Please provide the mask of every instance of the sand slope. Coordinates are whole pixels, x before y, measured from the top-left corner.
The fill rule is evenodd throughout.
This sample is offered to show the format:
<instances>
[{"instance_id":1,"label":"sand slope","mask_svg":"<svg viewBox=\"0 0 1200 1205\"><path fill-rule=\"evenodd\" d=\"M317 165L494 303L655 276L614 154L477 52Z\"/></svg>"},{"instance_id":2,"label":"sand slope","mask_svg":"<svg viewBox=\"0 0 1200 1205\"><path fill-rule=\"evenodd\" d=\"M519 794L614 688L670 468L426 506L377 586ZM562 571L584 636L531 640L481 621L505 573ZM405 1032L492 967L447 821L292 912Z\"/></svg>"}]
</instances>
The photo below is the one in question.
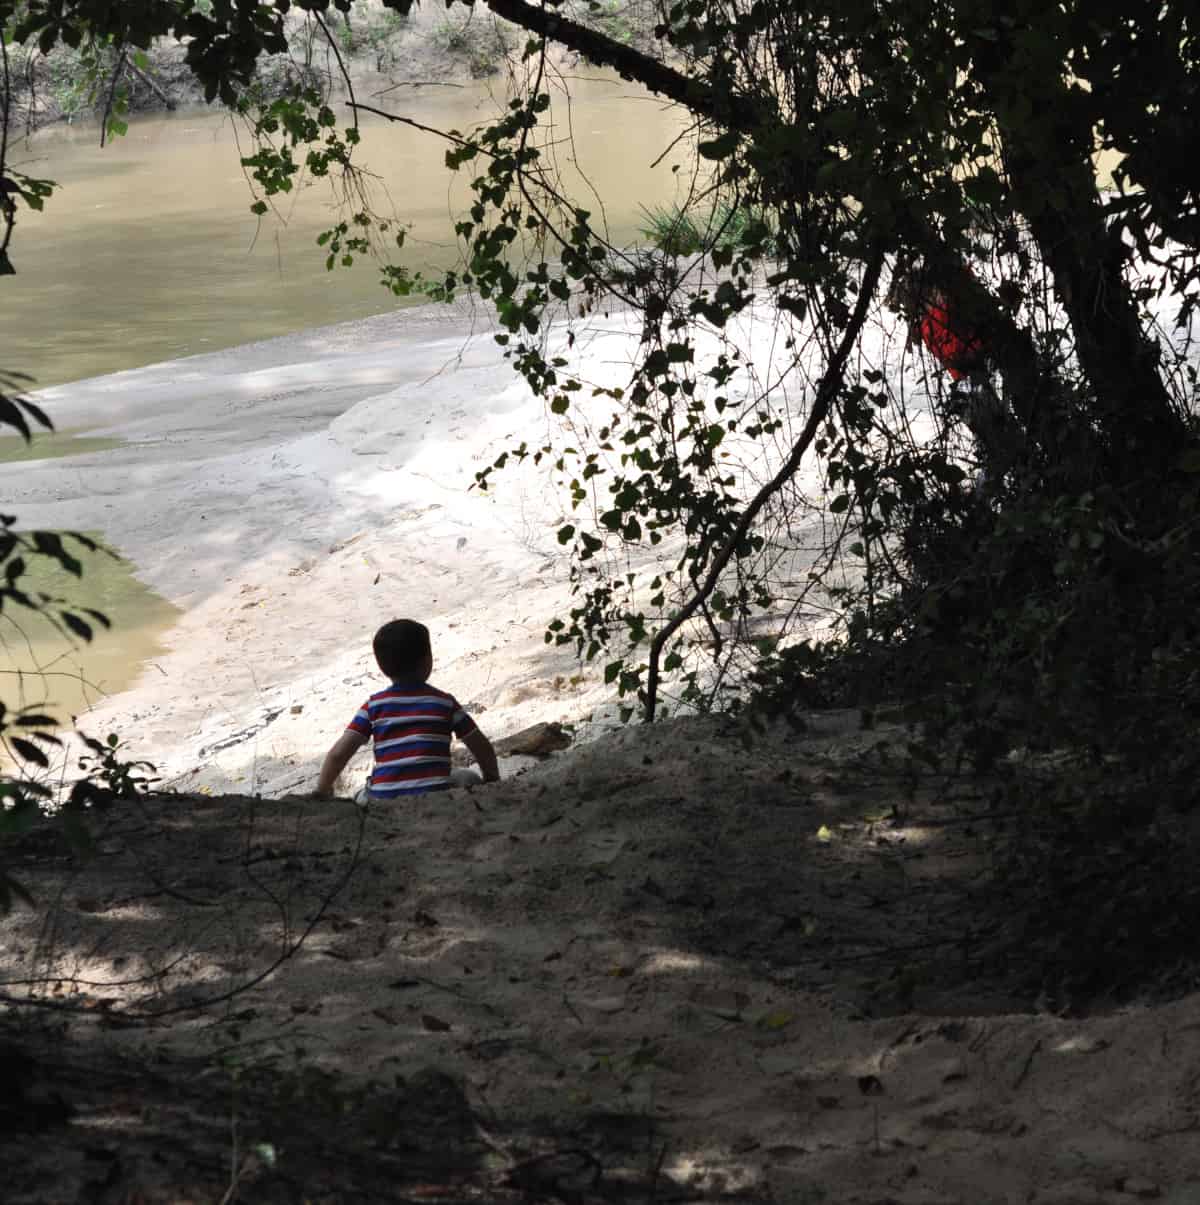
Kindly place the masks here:
<instances>
[{"instance_id":1,"label":"sand slope","mask_svg":"<svg viewBox=\"0 0 1200 1205\"><path fill-rule=\"evenodd\" d=\"M120 731L171 780L210 790L237 788L274 794L313 781L320 756L378 680L369 642L377 625L399 614L422 618L434 630L438 683L475 707L480 724L498 736L538 719L579 718L601 700L594 674L582 675L570 652L545 649L544 625L569 599L561 549L552 535L562 502L544 472L509 473L502 497L470 491L475 472L511 443L547 427L543 409L504 363L499 349L466 309L410 312L47 390L41 399L63 428L83 425L130 442L105 454L10 466L24 526L99 529L151 585L186 612L135 689L98 704L79 720L90 732Z\"/></svg>"},{"instance_id":2,"label":"sand slope","mask_svg":"<svg viewBox=\"0 0 1200 1205\"><path fill-rule=\"evenodd\" d=\"M571 649L545 645L546 624L572 606L566 554L554 533L572 514L549 463L509 465L489 494L473 489L475 473L521 440L536 448L557 435L544 408L505 361L480 315L462 307L419 309L46 390L41 399L58 424L128 441L110 452L9 466L24 525L98 530L184 615L134 689L98 702L78 722L91 733L121 732L136 755L155 761L168 784L211 791L244 790L272 795L313 785L320 757L379 679L369 642L379 624L400 614L420 618L433 630L436 685L455 693L494 738L543 720L606 725L617 711L599 667L579 666ZM595 386L624 386L639 342L629 318L614 313L578 326L571 349L560 326L547 336ZM746 315L743 335L757 381L775 380L775 360L788 354L770 313ZM795 422L803 399L775 386L771 404ZM611 403L582 392L575 414L609 416ZM787 445L786 426L775 449L753 449L760 476ZM671 563L679 547L668 542L633 563ZM716 354L716 341L701 335L699 357ZM803 479L818 498L822 490L814 468ZM791 576L802 581L811 562L806 559Z\"/></svg>"},{"instance_id":3,"label":"sand slope","mask_svg":"<svg viewBox=\"0 0 1200 1205\"><path fill-rule=\"evenodd\" d=\"M563 503L546 474L523 468L494 496L468 490L474 472L514 438L538 440L547 422L467 312L432 311L323 331L51 390L45 400L63 426L86 424L131 442L101 456L9 466L25 524L103 529L156 589L186 609L167 652L133 689L82 717L90 731L121 730L182 792L107 813L94 859L78 868L34 837L16 867L47 910L15 913L0 924L0 966L6 993L45 992L68 1027L29 1042L37 1057L26 1115L51 1117L57 1093L78 1115L6 1150L11 1201L409 1200L883 1202L1126 1205L1145 1198L1200 1205L1197 997L1083 1020L1033 1013L1037 987L995 952L1014 949L1013 917L981 885L998 835L963 823L977 800L914 797L873 750L888 732L858 733L853 715L814 718L807 737L778 732L751 748L720 721L696 719L608 734L540 764L509 762L501 785L364 815L348 801L321 804L286 794L312 785L321 754L374 683L369 634L396 613L423 617L435 631L436 683L457 693L495 737L540 720L582 720L581 737L603 732L613 704L597 672L543 643L545 622L570 602L566 570L554 535ZM586 352L594 379L620 381L632 348L618 317L597 320ZM270 1142L274 1168L254 1148Z\"/></svg>"},{"instance_id":4,"label":"sand slope","mask_svg":"<svg viewBox=\"0 0 1200 1205\"><path fill-rule=\"evenodd\" d=\"M908 795L875 750L899 731L858 732L855 716L815 717L806 736L775 732L749 750L733 727L701 718L612 735L497 785L362 814L351 803L168 796L108 813L97 859L72 871L32 853L23 873L52 909L48 920L19 911L0 926L6 978L51 977L51 1001L81 1009L45 1079L81 1111L73 1124L44 1133L7 1201L74 1201L95 1143L121 1152L108 1201L218 1200L229 1178L228 1110L237 1114L243 1152L267 1140L280 1155L275 1170L251 1158L241 1200L707 1201L1129 1205L1144 1198L1193 1205L1200 1200L1200 1040L1195 997L1081 1020L1029 1012L1031 992L987 954L1006 915L979 887L994 833L957 824L977 803ZM145 1071L138 1110L112 1080L114 1059ZM62 1072L64 1053L98 1069L86 1082ZM262 982L254 982L306 933L305 941Z\"/></svg>"}]
</instances>

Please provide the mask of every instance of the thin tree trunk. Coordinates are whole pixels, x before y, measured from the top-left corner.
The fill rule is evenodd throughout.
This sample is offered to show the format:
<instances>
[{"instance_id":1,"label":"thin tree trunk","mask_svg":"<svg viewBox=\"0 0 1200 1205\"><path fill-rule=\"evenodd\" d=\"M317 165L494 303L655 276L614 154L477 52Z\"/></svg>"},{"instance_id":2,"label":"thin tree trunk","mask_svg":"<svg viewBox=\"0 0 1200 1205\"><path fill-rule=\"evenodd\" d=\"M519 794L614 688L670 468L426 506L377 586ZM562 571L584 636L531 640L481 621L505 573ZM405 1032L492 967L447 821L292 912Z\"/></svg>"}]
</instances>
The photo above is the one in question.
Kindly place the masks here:
<instances>
[{"instance_id":1,"label":"thin tree trunk","mask_svg":"<svg viewBox=\"0 0 1200 1205\"><path fill-rule=\"evenodd\" d=\"M1157 349L1145 335L1129 282L1124 273L1130 251L1106 227L1092 160L1093 132L1083 110L1060 76L1035 74L1029 66L1018 64L1019 51L1008 45L980 42L975 48L976 63L995 109L1015 208L1026 218L1068 318L1079 363L1095 397L1095 420L1106 439L1108 466L1118 484L1136 483L1163 472L1186 434L1160 373Z\"/></svg>"},{"instance_id":2,"label":"thin tree trunk","mask_svg":"<svg viewBox=\"0 0 1200 1205\"><path fill-rule=\"evenodd\" d=\"M126 62L125 68L129 73L142 82L158 97L169 111L174 111L177 107L175 102L161 85L150 75L131 62Z\"/></svg>"},{"instance_id":3,"label":"thin tree trunk","mask_svg":"<svg viewBox=\"0 0 1200 1205\"><path fill-rule=\"evenodd\" d=\"M716 553L705 577L691 598L653 638L650 645L645 696L644 718L648 724L655 719L659 681L659 668L662 651L675 633L711 596L729 562L735 555L763 507L797 472L843 385L847 360L855 342L859 337L877 290L884 259L883 252L877 250L868 258L855 306L840 340L823 373L805 426L782 466L746 506L733 530Z\"/></svg>"}]
</instances>

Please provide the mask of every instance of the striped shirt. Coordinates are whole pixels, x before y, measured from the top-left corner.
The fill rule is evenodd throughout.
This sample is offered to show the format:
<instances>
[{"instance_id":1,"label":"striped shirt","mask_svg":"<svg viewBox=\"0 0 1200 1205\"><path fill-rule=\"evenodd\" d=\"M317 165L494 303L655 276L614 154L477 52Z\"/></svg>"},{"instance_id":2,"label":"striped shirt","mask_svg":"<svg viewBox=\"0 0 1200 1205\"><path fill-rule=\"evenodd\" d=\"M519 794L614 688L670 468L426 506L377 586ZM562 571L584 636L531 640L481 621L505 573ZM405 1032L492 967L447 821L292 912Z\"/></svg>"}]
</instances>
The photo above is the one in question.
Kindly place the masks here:
<instances>
[{"instance_id":1,"label":"striped shirt","mask_svg":"<svg viewBox=\"0 0 1200 1205\"><path fill-rule=\"evenodd\" d=\"M375 763L370 782L371 798L387 799L449 788L451 733L463 739L477 730L473 720L452 696L425 683L396 682L370 696L348 725L348 730L373 739Z\"/></svg>"}]
</instances>

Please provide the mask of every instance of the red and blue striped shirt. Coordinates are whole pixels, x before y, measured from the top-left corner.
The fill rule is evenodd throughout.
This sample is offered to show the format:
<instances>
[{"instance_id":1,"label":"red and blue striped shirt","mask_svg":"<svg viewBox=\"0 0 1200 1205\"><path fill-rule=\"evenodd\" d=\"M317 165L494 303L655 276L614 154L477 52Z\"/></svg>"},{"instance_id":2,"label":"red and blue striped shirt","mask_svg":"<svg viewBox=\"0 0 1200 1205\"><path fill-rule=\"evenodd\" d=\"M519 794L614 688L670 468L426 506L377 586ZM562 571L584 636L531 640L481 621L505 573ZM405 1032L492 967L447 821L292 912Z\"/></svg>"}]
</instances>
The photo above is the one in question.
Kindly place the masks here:
<instances>
[{"instance_id":1,"label":"red and blue striped shirt","mask_svg":"<svg viewBox=\"0 0 1200 1205\"><path fill-rule=\"evenodd\" d=\"M449 788L451 733L463 739L475 731L476 725L454 697L425 683L396 682L370 696L348 726L348 730L373 739L375 763L370 782L370 793L373 798L386 799Z\"/></svg>"}]
</instances>

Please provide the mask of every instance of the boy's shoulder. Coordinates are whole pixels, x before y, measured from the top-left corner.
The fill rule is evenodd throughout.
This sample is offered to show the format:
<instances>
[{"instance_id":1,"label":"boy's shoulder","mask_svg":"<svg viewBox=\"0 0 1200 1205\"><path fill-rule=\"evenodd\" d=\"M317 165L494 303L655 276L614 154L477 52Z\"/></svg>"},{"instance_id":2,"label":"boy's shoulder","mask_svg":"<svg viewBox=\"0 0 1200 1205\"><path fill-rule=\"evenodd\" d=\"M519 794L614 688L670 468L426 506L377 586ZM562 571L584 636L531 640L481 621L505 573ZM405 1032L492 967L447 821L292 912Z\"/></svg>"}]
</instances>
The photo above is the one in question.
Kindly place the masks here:
<instances>
[{"instance_id":1,"label":"boy's shoulder","mask_svg":"<svg viewBox=\"0 0 1200 1205\"><path fill-rule=\"evenodd\" d=\"M368 698L368 703L399 698L434 698L457 705L457 701L453 695L428 683L401 683L388 684L372 693Z\"/></svg>"}]
</instances>

